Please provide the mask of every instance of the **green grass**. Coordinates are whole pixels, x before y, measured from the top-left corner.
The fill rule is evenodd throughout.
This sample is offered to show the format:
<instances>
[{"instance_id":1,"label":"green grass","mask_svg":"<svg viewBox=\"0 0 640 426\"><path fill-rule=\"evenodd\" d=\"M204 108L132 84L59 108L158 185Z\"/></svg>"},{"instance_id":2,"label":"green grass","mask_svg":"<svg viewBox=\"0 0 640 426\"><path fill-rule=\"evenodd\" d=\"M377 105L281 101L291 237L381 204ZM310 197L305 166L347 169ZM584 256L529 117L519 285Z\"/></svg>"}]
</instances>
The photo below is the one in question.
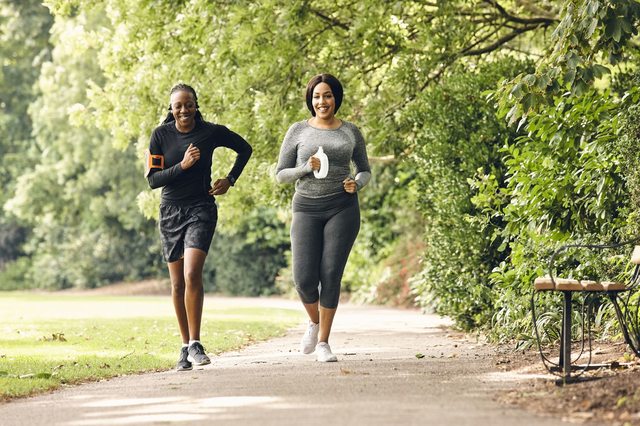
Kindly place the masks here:
<instances>
[{"instance_id":1,"label":"green grass","mask_svg":"<svg viewBox=\"0 0 640 426\"><path fill-rule=\"evenodd\" d=\"M171 369L175 365L181 341L170 297L121 297L35 294L23 293L0 293L0 399L20 397L58 388L61 384L71 384L128 374ZM271 308L265 309L248 307L226 308L206 299L201 339L208 352L216 354L236 349L257 341L280 335L303 318L299 311Z\"/></svg>"}]
</instances>

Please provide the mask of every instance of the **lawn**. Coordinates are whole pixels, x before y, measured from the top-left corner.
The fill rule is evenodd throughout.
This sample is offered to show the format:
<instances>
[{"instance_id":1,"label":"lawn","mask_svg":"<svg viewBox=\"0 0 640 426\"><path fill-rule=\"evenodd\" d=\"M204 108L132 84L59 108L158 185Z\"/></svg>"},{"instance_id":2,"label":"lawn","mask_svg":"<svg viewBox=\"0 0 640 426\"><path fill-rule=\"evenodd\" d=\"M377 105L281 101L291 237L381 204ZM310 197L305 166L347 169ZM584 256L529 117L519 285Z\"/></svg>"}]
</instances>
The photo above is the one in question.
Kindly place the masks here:
<instances>
[{"instance_id":1,"label":"lawn","mask_svg":"<svg viewBox=\"0 0 640 426\"><path fill-rule=\"evenodd\" d=\"M128 297L17 293L0 293L0 400L29 395L57 388L65 384L71 384L128 374L171 369L176 362L181 342L170 298L158 296ZM287 329L301 321L301 311L275 308L226 307L206 297L201 339L210 355L236 349L253 342L284 334Z\"/></svg>"}]
</instances>

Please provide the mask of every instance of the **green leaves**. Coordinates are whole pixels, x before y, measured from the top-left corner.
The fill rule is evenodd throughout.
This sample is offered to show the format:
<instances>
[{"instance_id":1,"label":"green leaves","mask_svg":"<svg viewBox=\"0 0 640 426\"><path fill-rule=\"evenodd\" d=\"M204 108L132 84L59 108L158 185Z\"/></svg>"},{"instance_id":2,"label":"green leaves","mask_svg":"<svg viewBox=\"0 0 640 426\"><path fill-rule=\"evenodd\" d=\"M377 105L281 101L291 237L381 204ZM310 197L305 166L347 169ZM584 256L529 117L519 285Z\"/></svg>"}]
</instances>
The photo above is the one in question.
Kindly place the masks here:
<instances>
[{"instance_id":1,"label":"green leaves","mask_svg":"<svg viewBox=\"0 0 640 426\"><path fill-rule=\"evenodd\" d=\"M506 169L503 184L480 170L471 186L478 191L472 200L485 216L487 227L500 222L493 237L509 254L508 260L494 270L491 279L497 297L496 306L500 306L493 320L493 330L498 339L520 334L526 340L531 325L520 320L527 315L526 304L532 279L543 273L551 252L559 245L568 240L607 241L621 239L632 229L638 229L633 215L626 215L630 200L629 191L633 191L637 180L637 140L620 138L622 119L628 115L628 108L638 100L637 88L631 88L619 95L585 88L583 94L567 93L563 96L554 98L551 106L538 107L540 113L529 113L526 126L527 134L521 136L505 146L503 159ZM605 275L605 268L591 261L581 261L577 274L589 270L593 274ZM625 175L620 167L621 160L627 165ZM635 133L634 127L627 132Z\"/></svg>"},{"instance_id":2,"label":"green leaves","mask_svg":"<svg viewBox=\"0 0 640 426\"><path fill-rule=\"evenodd\" d=\"M579 0L565 3L562 13L562 19L552 34L552 44L547 46L550 53L542 56L537 65L535 75L537 80L543 79L541 85L533 84L531 76L518 77L502 87L501 92L500 110L511 125L531 111L537 112L566 90L570 91L573 96L581 96L588 91L595 81L610 73L607 62L613 65L620 63L623 50L628 47L637 33L640 20L640 3L633 0L610 2L595 0ZM511 107L514 103L521 106L516 108Z\"/></svg>"},{"instance_id":3,"label":"green leaves","mask_svg":"<svg viewBox=\"0 0 640 426\"><path fill-rule=\"evenodd\" d=\"M471 329L488 323L496 295L488 284L488 275L508 253L494 234L496 222L489 212L504 202L499 191L504 171L499 148L514 135L496 115L492 104L480 95L504 78L512 76L517 68L527 68L525 64L506 58L491 64L483 64L473 71L454 66L441 85L429 89L406 117L406 127L414 129L411 163L417 172L415 189L419 207L425 219L425 231L424 238L427 249L424 255L422 273L414 281L414 289L420 296L422 303L432 305L438 312L453 318L460 327ZM477 172L484 178L476 184L472 178ZM481 186L485 191L476 191Z\"/></svg>"},{"instance_id":4,"label":"green leaves","mask_svg":"<svg viewBox=\"0 0 640 426\"><path fill-rule=\"evenodd\" d=\"M30 165L22 168L15 182L19 188L3 206L32 229L25 251L29 258L29 267L19 264L23 279L31 286L46 288L94 287L105 281L122 279L128 276L135 279L155 268L153 248L157 245L153 224L144 220L133 206L136 194L145 186L144 178L135 171L140 163L131 145L124 151L113 146L107 133L99 129L91 112L79 105L88 105L87 92L104 82L102 72L98 66L95 34L89 31L98 31L105 19L104 13L98 9L69 18L58 18L51 31L51 42L55 45L50 60L42 64L38 81L39 95L31 104L29 117L35 125L29 147L20 155ZM132 259L127 253L137 253Z\"/></svg>"},{"instance_id":5,"label":"green leaves","mask_svg":"<svg viewBox=\"0 0 640 426\"><path fill-rule=\"evenodd\" d=\"M18 82L28 94L39 73L37 101L30 97L14 117L3 116L0 125L11 130L25 116L24 129L9 152L27 154L28 162L3 156L7 179L22 188L2 204L32 229L27 249L31 264L15 264L4 276L25 276L47 287L84 286L161 271L156 229L150 219L156 217L159 193L146 190L141 159L151 132L165 113L169 90L176 82L188 82L198 90L201 110L207 120L222 123L249 140L255 153L234 191L219 199L223 239L239 249L235 268L249 271L242 282L233 281L234 270L217 274L226 290L254 294L275 290L264 285L286 261L286 223L292 189L276 185L271 177L282 137L291 123L309 117L304 104L304 86L318 71L336 73L346 88L340 116L362 128L371 158L394 158L394 164L378 164L371 184L362 194L364 222L347 282L351 288L366 287L384 259L406 235L424 235L425 252L420 275L412 279L413 289L423 305L431 304L467 329L493 323L498 330L526 330L524 292L550 246L567 238L601 232L608 235L624 223L627 191L632 182L634 137L619 138L623 111L616 93L601 92L622 73L626 50L635 39L640 14L637 1L576 0L550 3L542 10L529 2L491 2L455 0L444 2L370 0L356 3L344 0L235 2L194 0L188 2L131 0L49 0L56 22L51 33L52 57L46 56L48 30L37 33L42 54L28 56L17 68L26 75L23 81L3 72L0 80L5 94ZM47 20L36 14L21 22L18 40L27 40L30 28L45 28ZM228 170L233 155L217 152L213 171ZM2 58L18 58L6 44ZM630 85L616 82L621 98Z\"/></svg>"},{"instance_id":6,"label":"green leaves","mask_svg":"<svg viewBox=\"0 0 640 426\"><path fill-rule=\"evenodd\" d=\"M619 43L621 39L622 35L622 25L619 20L614 17L608 19L604 22L605 26L605 36L611 38L616 42Z\"/></svg>"}]
</instances>

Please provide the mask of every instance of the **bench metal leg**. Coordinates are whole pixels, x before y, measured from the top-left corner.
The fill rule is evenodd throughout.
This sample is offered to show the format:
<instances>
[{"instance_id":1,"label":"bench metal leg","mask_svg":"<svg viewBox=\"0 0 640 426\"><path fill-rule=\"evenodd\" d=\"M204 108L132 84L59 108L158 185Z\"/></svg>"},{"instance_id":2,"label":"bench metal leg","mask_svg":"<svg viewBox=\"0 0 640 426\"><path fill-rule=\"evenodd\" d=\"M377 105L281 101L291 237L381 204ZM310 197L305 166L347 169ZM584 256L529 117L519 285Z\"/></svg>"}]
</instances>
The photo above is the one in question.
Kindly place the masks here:
<instances>
[{"instance_id":1,"label":"bench metal leg","mask_svg":"<svg viewBox=\"0 0 640 426\"><path fill-rule=\"evenodd\" d=\"M608 292L607 294L613 305L615 310L619 325L623 334L624 339L636 356L640 356L640 349L638 346L637 340L632 339L629 330L630 326L633 331L633 326L627 322L626 312L623 313L620 306L618 302L618 295L612 292ZM625 310L629 308L625 306Z\"/></svg>"},{"instance_id":2,"label":"bench metal leg","mask_svg":"<svg viewBox=\"0 0 640 426\"><path fill-rule=\"evenodd\" d=\"M563 291L564 298L563 307L563 314L562 325L560 355L559 363L562 367L565 376L568 380L571 374L571 325L572 293L569 291Z\"/></svg>"}]
</instances>

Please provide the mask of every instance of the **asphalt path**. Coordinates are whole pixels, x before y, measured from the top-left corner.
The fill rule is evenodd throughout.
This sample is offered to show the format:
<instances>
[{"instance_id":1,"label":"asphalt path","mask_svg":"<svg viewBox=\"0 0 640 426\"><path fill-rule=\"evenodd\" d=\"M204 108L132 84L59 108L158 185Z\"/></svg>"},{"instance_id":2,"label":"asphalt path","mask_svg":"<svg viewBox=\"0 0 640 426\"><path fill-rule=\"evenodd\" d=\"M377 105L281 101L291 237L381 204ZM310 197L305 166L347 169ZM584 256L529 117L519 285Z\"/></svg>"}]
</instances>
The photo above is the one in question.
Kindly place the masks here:
<instances>
[{"instance_id":1,"label":"asphalt path","mask_svg":"<svg viewBox=\"0 0 640 426\"><path fill-rule=\"evenodd\" d=\"M318 363L313 355L303 355L298 350L298 343L305 327L304 323L289 331L286 336L255 344L241 350L212 357L212 364L189 372L171 371L120 377L109 380L69 387L47 394L0 404L0 426L39 425L80 426L109 425L326 425L560 425L562 420L533 414L498 402L496 397L500 392L523 386L526 378L497 370L492 347L451 329L447 319L417 311L349 305L339 306L330 343L339 361L334 363ZM296 302L273 299L208 299L205 303L284 307L302 309Z\"/></svg>"}]
</instances>

